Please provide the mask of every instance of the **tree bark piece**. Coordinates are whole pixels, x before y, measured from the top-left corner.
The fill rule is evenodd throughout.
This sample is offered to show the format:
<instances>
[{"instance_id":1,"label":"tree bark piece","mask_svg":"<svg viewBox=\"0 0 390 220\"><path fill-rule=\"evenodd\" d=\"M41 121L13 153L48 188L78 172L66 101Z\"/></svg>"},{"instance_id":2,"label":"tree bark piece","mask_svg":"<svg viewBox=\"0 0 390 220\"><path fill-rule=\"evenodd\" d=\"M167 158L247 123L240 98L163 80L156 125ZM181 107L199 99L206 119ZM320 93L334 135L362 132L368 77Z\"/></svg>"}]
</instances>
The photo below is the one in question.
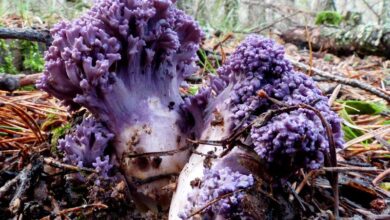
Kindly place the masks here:
<instances>
[{"instance_id":1,"label":"tree bark piece","mask_svg":"<svg viewBox=\"0 0 390 220\"><path fill-rule=\"evenodd\" d=\"M384 56L390 59L390 24L382 26L374 25L358 25L349 29L344 29L337 27L324 26L314 27L308 27L307 30L314 50L326 50L338 54L344 55L351 54L355 52L364 55L375 55ZM295 44L299 46L308 46L308 39L306 31L306 27L301 27L297 26L282 33L281 38L286 42Z\"/></svg>"}]
</instances>

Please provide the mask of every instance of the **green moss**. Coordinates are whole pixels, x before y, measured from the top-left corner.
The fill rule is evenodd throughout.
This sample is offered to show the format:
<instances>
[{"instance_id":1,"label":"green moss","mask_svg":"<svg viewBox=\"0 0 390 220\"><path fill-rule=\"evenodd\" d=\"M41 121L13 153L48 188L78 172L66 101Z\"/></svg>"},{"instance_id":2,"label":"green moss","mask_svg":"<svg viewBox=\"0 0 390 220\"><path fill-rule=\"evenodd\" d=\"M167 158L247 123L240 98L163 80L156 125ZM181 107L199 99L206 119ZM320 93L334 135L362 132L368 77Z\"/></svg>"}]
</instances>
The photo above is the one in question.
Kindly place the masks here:
<instances>
[{"instance_id":1,"label":"green moss","mask_svg":"<svg viewBox=\"0 0 390 220\"><path fill-rule=\"evenodd\" d=\"M13 61L13 56L11 51L12 45L13 44L8 44L5 40L1 39L0 40L0 73L15 74L17 73L16 67L14 66Z\"/></svg>"},{"instance_id":2,"label":"green moss","mask_svg":"<svg viewBox=\"0 0 390 220\"><path fill-rule=\"evenodd\" d=\"M328 62L332 62L334 58L333 55L330 54L326 54L323 59L324 59L324 61Z\"/></svg>"},{"instance_id":3,"label":"green moss","mask_svg":"<svg viewBox=\"0 0 390 220\"><path fill-rule=\"evenodd\" d=\"M29 86L24 86L20 88L19 89L19 90L26 91L35 91L36 89L37 88L33 85L27 85Z\"/></svg>"},{"instance_id":4,"label":"green moss","mask_svg":"<svg viewBox=\"0 0 390 220\"><path fill-rule=\"evenodd\" d=\"M39 50L39 46L38 43L29 41L21 41L20 44L22 54L23 62L23 68L30 71L35 72L39 72L43 71L44 65L43 53Z\"/></svg>"},{"instance_id":5,"label":"green moss","mask_svg":"<svg viewBox=\"0 0 390 220\"><path fill-rule=\"evenodd\" d=\"M330 25L339 26L343 19L343 18L338 12L332 11L321 11L323 12L319 12L316 16L315 23L317 25L323 25L321 24Z\"/></svg>"},{"instance_id":6,"label":"green moss","mask_svg":"<svg viewBox=\"0 0 390 220\"><path fill-rule=\"evenodd\" d=\"M52 135L51 142L51 150L54 154L55 153L57 152L57 148L58 142L60 138L64 137L64 135L68 133L68 132L71 128L71 124L69 123L66 124L60 127L56 128L51 131Z\"/></svg>"},{"instance_id":7,"label":"green moss","mask_svg":"<svg viewBox=\"0 0 390 220\"><path fill-rule=\"evenodd\" d=\"M390 182L382 182L380 185L381 188L387 191L390 191Z\"/></svg>"},{"instance_id":8,"label":"green moss","mask_svg":"<svg viewBox=\"0 0 390 220\"><path fill-rule=\"evenodd\" d=\"M23 62L23 70L34 72L39 72L43 71L44 65L43 52L39 48L38 42L25 41L21 40L11 41L7 41L0 39L0 73L16 74L18 71L13 62L14 58L14 53L13 55L12 50L17 49L15 50L20 50Z\"/></svg>"}]
</instances>

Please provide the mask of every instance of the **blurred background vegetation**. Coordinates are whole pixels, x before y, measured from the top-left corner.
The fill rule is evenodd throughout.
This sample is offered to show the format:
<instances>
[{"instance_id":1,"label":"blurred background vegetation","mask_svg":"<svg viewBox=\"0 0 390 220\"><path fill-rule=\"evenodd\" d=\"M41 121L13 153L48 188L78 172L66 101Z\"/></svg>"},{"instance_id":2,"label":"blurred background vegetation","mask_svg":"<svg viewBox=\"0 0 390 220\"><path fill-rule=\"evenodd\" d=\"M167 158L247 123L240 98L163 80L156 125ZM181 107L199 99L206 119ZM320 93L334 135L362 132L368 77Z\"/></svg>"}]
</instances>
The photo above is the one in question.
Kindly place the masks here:
<instances>
[{"instance_id":1,"label":"blurred background vegetation","mask_svg":"<svg viewBox=\"0 0 390 220\"><path fill-rule=\"evenodd\" d=\"M261 33L266 35L271 33L280 33L294 26L307 25L305 26L321 25L351 27L361 24L380 25L389 21L390 15L388 7L390 0L355 0L351 1L345 0L280 0L276 1L266 0L262 1L254 0L177 0L177 6L194 16L204 28L209 37L222 36L227 33L243 34L252 33ZM48 29L60 20L76 18L93 4L93 0L0 0L0 26L16 28ZM44 45L36 43L17 40L4 40L0 39L0 73L6 73L13 74L21 72L40 72L43 68L43 58Z\"/></svg>"},{"instance_id":2,"label":"blurred background vegetation","mask_svg":"<svg viewBox=\"0 0 390 220\"><path fill-rule=\"evenodd\" d=\"M0 27L17 28L49 29L51 27L60 20L74 18L80 15L84 10L89 8L92 2L83 0L74 0L70 1L62 0L0 0ZM0 39L0 74L5 73L10 74L42 72L44 66L43 55L46 45L35 42L20 40L10 40Z\"/></svg>"},{"instance_id":3,"label":"blurred background vegetation","mask_svg":"<svg viewBox=\"0 0 390 220\"><path fill-rule=\"evenodd\" d=\"M0 16L1 14L0 23L3 25L20 27L24 27L39 26L49 27L57 22L62 19L71 19L77 17L84 10L90 7L92 1L80 0L0 0Z\"/></svg>"}]
</instances>

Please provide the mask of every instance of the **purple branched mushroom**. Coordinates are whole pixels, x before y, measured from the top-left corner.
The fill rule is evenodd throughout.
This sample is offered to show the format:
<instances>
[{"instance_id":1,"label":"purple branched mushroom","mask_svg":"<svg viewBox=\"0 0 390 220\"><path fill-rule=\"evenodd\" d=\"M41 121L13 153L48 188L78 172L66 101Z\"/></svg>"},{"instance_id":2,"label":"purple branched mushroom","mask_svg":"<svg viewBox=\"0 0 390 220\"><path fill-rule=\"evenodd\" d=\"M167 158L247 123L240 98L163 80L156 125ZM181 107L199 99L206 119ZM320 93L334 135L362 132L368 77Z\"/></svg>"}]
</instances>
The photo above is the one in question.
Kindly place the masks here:
<instances>
[{"instance_id":1,"label":"purple branched mushroom","mask_svg":"<svg viewBox=\"0 0 390 220\"><path fill-rule=\"evenodd\" d=\"M236 135L235 142L223 144L238 144L230 147L237 149L241 145L251 149L257 156L258 163L263 164L261 170L251 171L252 175L257 178L263 178L265 174L272 175L276 181L288 178L301 168L309 170L318 169L324 164L324 159L330 148L327 133L318 114L308 108L298 108L294 110L283 112L270 118L264 123L255 123L270 111L276 111L286 106L309 105L318 111L330 127L336 147L341 148L343 144L343 135L341 129L341 120L329 107L327 99L316 86L314 81L309 77L293 70L290 63L284 56L284 49L271 40L260 36L252 35L246 39L228 59L217 72L217 76L211 77L209 87L203 90L216 95L209 98L205 113L210 115L203 118L211 118L205 126L205 130L201 136L201 140L222 140ZM221 169L237 169L238 164L230 164L220 165L224 157L215 160L207 161L204 157L194 154L184 168L179 178L177 189L171 204L170 219L176 219L188 215L189 211L181 212L189 207L200 207L206 202L201 199L194 201L193 197L202 198L202 191L191 187L191 181L198 179L206 183L210 181L204 163L208 161ZM226 150L221 146L213 146L214 141L198 146L197 151L205 154L211 151L218 156ZM198 214L204 217L211 217L211 219L219 219L220 211L210 208ZM233 218L236 212L236 208L232 208L230 213L224 209L222 218L227 219ZM182 199L182 194L187 194L190 200ZM262 92L266 92L266 96L258 95ZM242 134L236 136L237 132L243 130ZM238 193L236 200L240 197ZM284 103L282 107L279 103Z\"/></svg>"},{"instance_id":2,"label":"purple branched mushroom","mask_svg":"<svg viewBox=\"0 0 390 220\"><path fill-rule=\"evenodd\" d=\"M187 138L199 138L200 131L198 131L192 116L179 92L179 88L184 79L196 71L197 50L204 35L197 23L190 17L174 6L175 1L169 0L99 0L85 15L71 22L60 22L51 31L54 40L45 56L46 64L43 77L37 83L38 87L58 98L73 111L83 106L107 126L114 135L114 155L129 182L135 179L142 180L180 172L190 156L190 151L185 151L172 155L158 157L158 164L150 157L127 157L143 153L169 151L182 148L187 145Z\"/></svg>"},{"instance_id":3,"label":"purple branched mushroom","mask_svg":"<svg viewBox=\"0 0 390 220\"><path fill-rule=\"evenodd\" d=\"M82 124L77 125L73 132L70 133L65 136L64 139L60 139L58 147L59 151L64 154L64 162L81 167L95 168L101 176L107 177L107 174L112 165L110 164L108 155L104 155L105 150L114 136L103 124L97 121L93 118L86 118L80 123ZM101 166L103 161L105 162L104 168Z\"/></svg>"}]
</instances>

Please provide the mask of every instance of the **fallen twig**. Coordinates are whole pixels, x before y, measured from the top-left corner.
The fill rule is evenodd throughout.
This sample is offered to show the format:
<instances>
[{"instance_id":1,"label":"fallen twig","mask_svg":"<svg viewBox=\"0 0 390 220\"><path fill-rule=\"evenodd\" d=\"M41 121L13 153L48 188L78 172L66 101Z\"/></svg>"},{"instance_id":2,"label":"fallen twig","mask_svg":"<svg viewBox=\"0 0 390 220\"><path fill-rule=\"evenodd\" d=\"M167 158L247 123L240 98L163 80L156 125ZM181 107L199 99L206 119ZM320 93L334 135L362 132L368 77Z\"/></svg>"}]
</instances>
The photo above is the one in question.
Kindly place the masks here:
<instances>
[{"instance_id":1,"label":"fallen twig","mask_svg":"<svg viewBox=\"0 0 390 220\"><path fill-rule=\"evenodd\" d=\"M375 167L324 167L321 169L327 172L380 172L383 171Z\"/></svg>"},{"instance_id":2,"label":"fallen twig","mask_svg":"<svg viewBox=\"0 0 390 220\"><path fill-rule=\"evenodd\" d=\"M0 30L0 38L7 39L19 39L33 41L42 42L46 44L48 47L52 42L52 38L49 31L47 30L39 30L29 29L11 28L7 28L1 27Z\"/></svg>"},{"instance_id":3,"label":"fallen twig","mask_svg":"<svg viewBox=\"0 0 390 220\"><path fill-rule=\"evenodd\" d=\"M130 158L148 157L163 156L171 156L184 151L192 149L194 147L191 145L189 145L181 148L168 151L154 152L149 152L137 154L128 154L127 157Z\"/></svg>"},{"instance_id":4,"label":"fallen twig","mask_svg":"<svg viewBox=\"0 0 390 220\"><path fill-rule=\"evenodd\" d=\"M379 182L383 180L386 176L390 175L390 168L388 169L387 169L381 173L372 181L373 185L378 185Z\"/></svg>"},{"instance_id":5,"label":"fallen twig","mask_svg":"<svg viewBox=\"0 0 390 220\"><path fill-rule=\"evenodd\" d=\"M35 158L32 163L28 164L19 174L18 176L19 184L13 197L9 205L9 209L13 214L17 214L21 209L23 205L23 201L24 201L26 197L25 195L37 180L42 172L43 168L42 161L40 158Z\"/></svg>"},{"instance_id":6,"label":"fallen twig","mask_svg":"<svg viewBox=\"0 0 390 220\"><path fill-rule=\"evenodd\" d=\"M277 19L269 24L263 27L262 27L259 29L251 31L253 33L260 33L265 30L266 30L283 21L290 18L295 16L303 12L301 11L295 11L295 12L291 14L286 16L282 15L281 14L281 18Z\"/></svg>"},{"instance_id":7,"label":"fallen twig","mask_svg":"<svg viewBox=\"0 0 390 220\"><path fill-rule=\"evenodd\" d=\"M305 205L307 205L307 204L298 194L292 185L288 182L287 183L288 187L289 187L291 192L293 196L291 199L292 202L293 198L295 198L297 200L303 211L306 211Z\"/></svg>"},{"instance_id":8,"label":"fallen twig","mask_svg":"<svg viewBox=\"0 0 390 220\"><path fill-rule=\"evenodd\" d=\"M10 180L4 185L0 188L0 200L3 196L4 198L5 193L7 193L10 188L18 182L21 176L22 172L17 175L17 176Z\"/></svg>"},{"instance_id":9,"label":"fallen twig","mask_svg":"<svg viewBox=\"0 0 390 220\"><path fill-rule=\"evenodd\" d=\"M11 212L15 214L19 211L21 204L22 201L21 200L22 197L29 187L31 178L29 174L29 172L32 168L32 166L30 163L26 168L22 170L18 176L19 178L17 179L21 182L20 183L14 196L10 203L9 208Z\"/></svg>"},{"instance_id":10,"label":"fallen twig","mask_svg":"<svg viewBox=\"0 0 390 220\"><path fill-rule=\"evenodd\" d=\"M213 51L214 51L228 40L232 38L233 38L233 33L230 33L228 34L220 41L214 46L213 47Z\"/></svg>"},{"instance_id":11,"label":"fallen twig","mask_svg":"<svg viewBox=\"0 0 390 220\"><path fill-rule=\"evenodd\" d=\"M79 212L92 209L107 209L108 207L108 206L102 203L96 203L92 204L84 205L67 209L52 214L45 217L41 218L41 220L46 220L55 219L53 218L64 216L71 213Z\"/></svg>"},{"instance_id":12,"label":"fallen twig","mask_svg":"<svg viewBox=\"0 0 390 220\"><path fill-rule=\"evenodd\" d=\"M79 172L83 171L85 172L96 173L97 171L93 169L89 168L80 167L67 164L59 162L52 158L44 158L44 163L51 166L62 169L67 170L73 171L75 172Z\"/></svg>"},{"instance_id":13,"label":"fallen twig","mask_svg":"<svg viewBox=\"0 0 390 220\"><path fill-rule=\"evenodd\" d=\"M228 193L225 194L214 199L209 202L204 206L199 209L191 214L187 219L190 219L196 215L201 213L209 207L219 201L226 198L231 196L237 193L241 192L248 189L238 189L238 190Z\"/></svg>"},{"instance_id":14,"label":"fallen twig","mask_svg":"<svg viewBox=\"0 0 390 220\"><path fill-rule=\"evenodd\" d=\"M379 215L373 214L372 212L361 209L356 209L356 211L363 215L367 217L367 219L383 220L387 220L390 219L390 215L389 214Z\"/></svg>"},{"instance_id":15,"label":"fallen twig","mask_svg":"<svg viewBox=\"0 0 390 220\"><path fill-rule=\"evenodd\" d=\"M299 194L307 183L309 179L313 177L315 173L315 171L310 171L304 178L301 183L300 183L296 189L296 193Z\"/></svg>"},{"instance_id":16,"label":"fallen twig","mask_svg":"<svg viewBox=\"0 0 390 220\"><path fill-rule=\"evenodd\" d=\"M35 73L37 74L23 75L16 75L2 74L0 77L0 90L10 91L14 91L24 86L31 85L35 84L36 80L42 76L42 73Z\"/></svg>"},{"instance_id":17,"label":"fallen twig","mask_svg":"<svg viewBox=\"0 0 390 220\"><path fill-rule=\"evenodd\" d=\"M331 74L316 68L312 67L310 67L307 65L297 61L289 57L286 58L295 66L306 71L312 70L311 71L312 74L317 75L332 81L346 85L352 86L364 90L384 99L389 102L390 102L390 94L364 82L354 79L349 79L345 77L340 76Z\"/></svg>"}]
</instances>

